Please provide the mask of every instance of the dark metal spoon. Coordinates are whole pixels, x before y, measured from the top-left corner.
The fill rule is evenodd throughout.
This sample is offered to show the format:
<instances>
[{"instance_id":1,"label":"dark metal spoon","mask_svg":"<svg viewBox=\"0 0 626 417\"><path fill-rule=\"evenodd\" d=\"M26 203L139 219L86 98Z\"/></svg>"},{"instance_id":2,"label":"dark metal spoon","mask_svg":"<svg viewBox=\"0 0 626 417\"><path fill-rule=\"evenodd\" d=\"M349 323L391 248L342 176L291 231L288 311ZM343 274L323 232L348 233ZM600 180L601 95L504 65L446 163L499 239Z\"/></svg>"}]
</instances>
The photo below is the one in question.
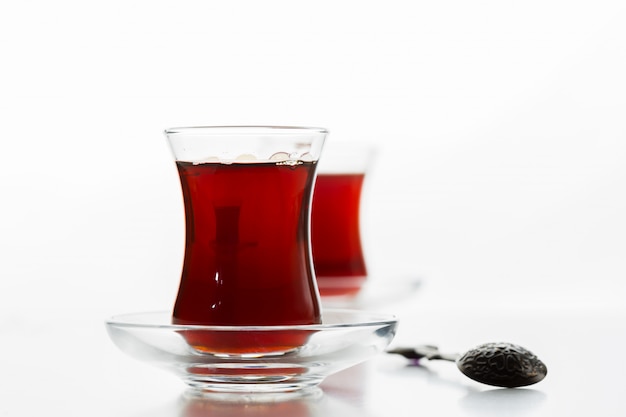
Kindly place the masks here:
<instances>
[{"instance_id":1,"label":"dark metal spoon","mask_svg":"<svg viewBox=\"0 0 626 417\"><path fill-rule=\"evenodd\" d=\"M523 347L509 343L485 343L463 354L449 354L441 353L437 347L429 345L418 346L413 348L398 348L387 351L389 353L398 354L415 361L422 359L451 361L456 363L461 372L473 380L490 385L511 388L526 386L539 382L547 376L547 366L535 355Z\"/></svg>"}]
</instances>

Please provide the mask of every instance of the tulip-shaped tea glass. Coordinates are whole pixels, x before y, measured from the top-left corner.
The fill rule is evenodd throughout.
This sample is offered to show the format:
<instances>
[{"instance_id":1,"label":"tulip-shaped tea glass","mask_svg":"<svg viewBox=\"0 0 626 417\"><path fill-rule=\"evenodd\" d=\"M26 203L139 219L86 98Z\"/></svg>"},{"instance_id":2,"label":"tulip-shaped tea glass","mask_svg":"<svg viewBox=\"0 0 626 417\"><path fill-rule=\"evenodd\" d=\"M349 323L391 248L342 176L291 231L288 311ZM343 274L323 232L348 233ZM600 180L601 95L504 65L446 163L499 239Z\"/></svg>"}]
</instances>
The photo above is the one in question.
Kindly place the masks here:
<instances>
[{"instance_id":1,"label":"tulip-shaped tea glass","mask_svg":"<svg viewBox=\"0 0 626 417\"><path fill-rule=\"evenodd\" d=\"M168 129L166 134L177 165L185 205L186 233L185 254L181 280L173 314L174 323L242 326L257 325L299 325L320 323L320 304L311 262L309 228L311 199L317 164L327 132L322 129L282 127L203 127L199 128ZM191 332L186 338L197 348L228 353L263 349L280 351L298 346L302 341L293 339L287 334L278 338L254 340L246 335L212 340L201 338L197 341Z\"/></svg>"}]
</instances>

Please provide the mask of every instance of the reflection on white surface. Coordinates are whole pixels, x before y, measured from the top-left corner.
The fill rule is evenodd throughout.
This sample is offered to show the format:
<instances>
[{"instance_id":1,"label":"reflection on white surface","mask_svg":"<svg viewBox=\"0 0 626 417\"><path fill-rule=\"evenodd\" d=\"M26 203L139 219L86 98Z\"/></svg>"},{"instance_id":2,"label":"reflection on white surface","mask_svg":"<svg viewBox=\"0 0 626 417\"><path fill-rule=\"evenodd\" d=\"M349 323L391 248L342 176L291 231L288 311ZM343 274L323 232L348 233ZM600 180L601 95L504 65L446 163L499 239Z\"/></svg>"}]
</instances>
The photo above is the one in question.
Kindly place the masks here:
<instances>
[{"instance_id":1,"label":"reflection on white surface","mask_svg":"<svg viewBox=\"0 0 626 417\"><path fill-rule=\"evenodd\" d=\"M362 409L330 393L317 388L298 393L266 394L207 394L201 397L187 390L175 400L152 408L148 407L143 411L131 417L208 417L212 416L227 417L326 417L331 416L354 417L376 417Z\"/></svg>"},{"instance_id":2,"label":"reflection on white surface","mask_svg":"<svg viewBox=\"0 0 626 417\"><path fill-rule=\"evenodd\" d=\"M332 415L351 417L361 416L365 417L362 410L346 402L324 393L320 389L319 395L306 395L302 397L273 401L266 401L252 397L241 400L230 401L221 399L203 398L188 398L183 400L181 411L178 417L204 417L212 416L237 417L241 416L248 417L326 417Z\"/></svg>"},{"instance_id":3,"label":"reflection on white surface","mask_svg":"<svg viewBox=\"0 0 626 417\"><path fill-rule=\"evenodd\" d=\"M546 400L546 394L540 390L532 389L493 389L491 390L470 392L459 401L459 405L470 415L474 416L524 416L529 414L540 406Z\"/></svg>"}]
</instances>

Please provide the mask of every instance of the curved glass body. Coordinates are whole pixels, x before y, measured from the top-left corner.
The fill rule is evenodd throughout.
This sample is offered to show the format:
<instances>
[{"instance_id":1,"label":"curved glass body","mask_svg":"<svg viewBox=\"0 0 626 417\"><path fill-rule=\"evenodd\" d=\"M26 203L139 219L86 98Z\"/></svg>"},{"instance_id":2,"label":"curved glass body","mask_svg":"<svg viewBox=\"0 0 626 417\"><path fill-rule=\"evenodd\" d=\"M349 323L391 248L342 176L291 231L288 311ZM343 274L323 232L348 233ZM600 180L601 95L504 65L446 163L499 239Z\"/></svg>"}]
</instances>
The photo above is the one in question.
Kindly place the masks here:
<instances>
[{"instance_id":1,"label":"curved glass body","mask_svg":"<svg viewBox=\"0 0 626 417\"><path fill-rule=\"evenodd\" d=\"M175 323L238 326L287 325L315 324L320 322L320 305L311 256L310 241L310 207L318 159L327 133L324 129L244 126L240 127L209 127L168 129L166 134L177 164L185 207L186 238L184 263L173 315ZM251 344L267 344L268 350L283 350L302 342L287 335L282 339L272 334L273 340L253 341L248 338L218 341L194 340L191 333L188 340L197 348L216 349L215 343L222 344L226 351L239 351Z\"/></svg>"}]
</instances>

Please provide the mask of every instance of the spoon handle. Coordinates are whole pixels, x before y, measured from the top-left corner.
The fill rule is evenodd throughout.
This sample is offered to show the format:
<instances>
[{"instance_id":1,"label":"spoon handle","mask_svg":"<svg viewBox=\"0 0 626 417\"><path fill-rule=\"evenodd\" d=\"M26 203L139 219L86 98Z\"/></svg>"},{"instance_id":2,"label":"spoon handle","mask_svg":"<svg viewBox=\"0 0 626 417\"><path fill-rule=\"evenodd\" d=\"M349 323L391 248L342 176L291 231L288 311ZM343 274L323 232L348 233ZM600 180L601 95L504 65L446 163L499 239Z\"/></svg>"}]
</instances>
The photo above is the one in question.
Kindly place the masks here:
<instances>
[{"instance_id":1,"label":"spoon handle","mask_svg":"<svg viewBox=\"0 0 626 417\"><path fill-rule=\"evenodd\" d=\"M460 355L452 353L441 353L438 347L430 345L419 345L421 346L409 347L402 347L389 350L386 352L393 354L398 354L408 359L419 360L425 358L429 360L442 360L456 362Z\"/></svg>"}]
</instances>

